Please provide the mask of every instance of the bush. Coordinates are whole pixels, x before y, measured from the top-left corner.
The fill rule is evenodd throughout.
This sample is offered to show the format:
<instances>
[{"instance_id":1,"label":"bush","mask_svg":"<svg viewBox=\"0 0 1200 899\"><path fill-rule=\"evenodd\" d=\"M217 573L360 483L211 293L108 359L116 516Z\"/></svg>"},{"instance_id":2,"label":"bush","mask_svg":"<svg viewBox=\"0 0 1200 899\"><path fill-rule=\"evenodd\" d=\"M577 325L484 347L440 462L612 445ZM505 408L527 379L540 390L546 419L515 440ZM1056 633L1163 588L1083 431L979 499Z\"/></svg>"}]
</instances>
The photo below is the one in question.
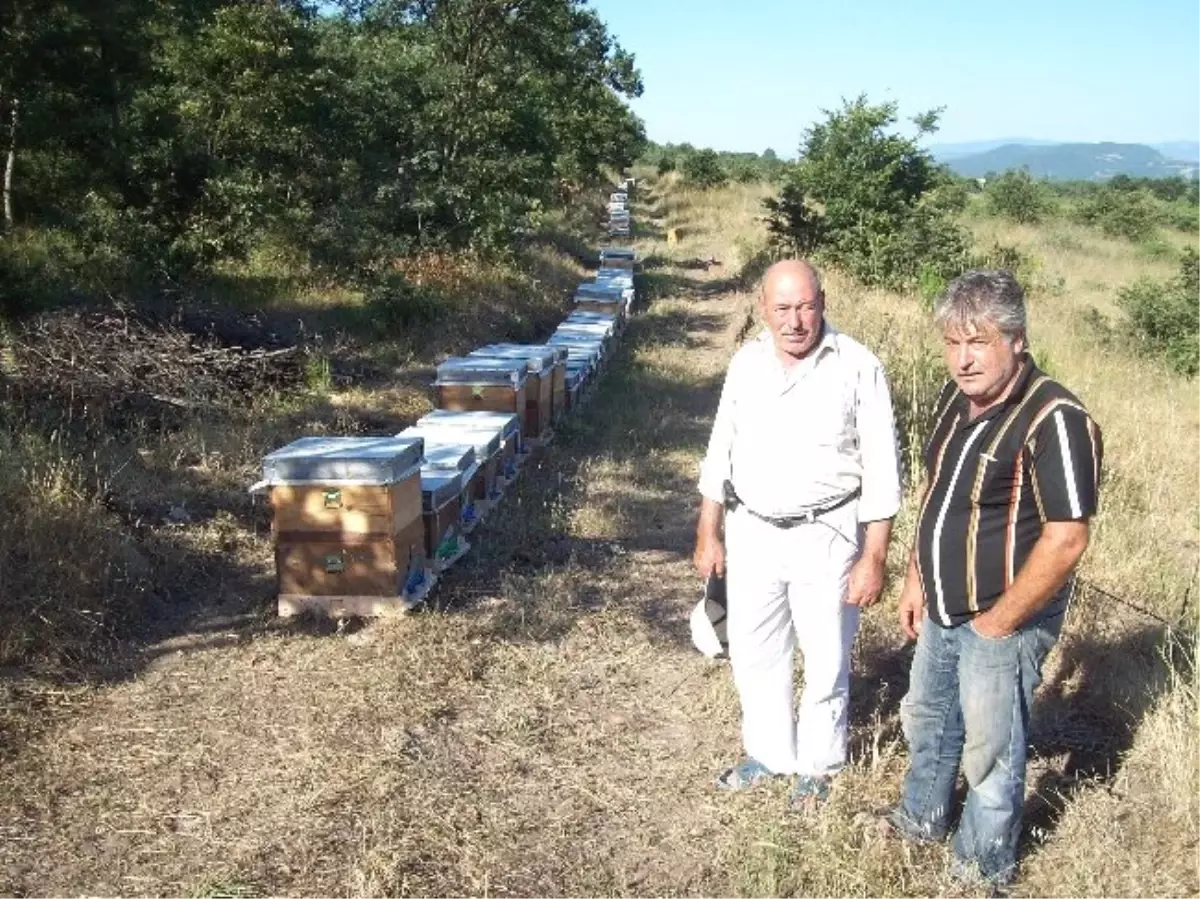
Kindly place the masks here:
<instances>
[{"instance_id":1,"label":"bush","mask_svg":"<svg viewBox=\"0 0 1200 899\"><path fill-rule=\"evenodd\" d=\"M1052 212L1052 201L1048 192L1041 183L1032 178L1026 169L1007 171L986 183L984 194L988 209L995 215L1020 223L1031 224L1039 222Z\"/></svg>"},{"instance_id":2,"label":"bush","mask_svg":"<svg viewBox=\"0 0 1200 899\"><path fill-rule=\"evenodd\" d=\"M871 106L861 96L806 132L798 163L790 168L779 196L767 200L768 227L776 244L806 255L815 253L828 262L843 268L864 283L899 289L913 288L919 280L954 277L966 267L969 238L954 220L954 207L962 195L946 188L952 177L910 138L891 132L897 120L895 103ZM914 118L920 136L936 130L935 112Z\"/></svg>"},{"instance_id":3,"label":"bush","mask_svg":"<svg viewBox=\"0 0 1200 899\"><path fill-rule=\"evenodd\" d=\"M1110 237L1121 238L1136 242L1148 239L1154 232L1159 221L1158 204L1152 194L1144 190L1118 190L1106 185L1084 199L1079 206L1076 214L1078 221L1098 228Z\"/></svg>"},{"instance_id":4,"label":"bush","mask_svg":"<svg viewBox=\"0 0 1200 899\"><path fill-rule=\"evenodd\" d=\"M1193 233L1200 229L1200 209L1183 201L1172 201L1163 204L1161 219L1163 224L1176 230L1189 233Z\"/></svg>"},{"instance_id":5,"label":"bush","mask_svg":"<svg viewBox=\"0 0 1200 899\"><path fill-rule=\"evenodd\" d=\"M1173 369L1182 374L1195 375L1200 367L1200 306L1196 303L1200 290L1200 260L1195 249L1189 248L1184 252L1178 276L1165 283L1143 279L1120 290L1118 294L1119 303L1129 317L1133 330L1145 351L1163 357Z\"/></svg>"},{"instance_id":6,"label":"bush","mask_svg":"<svg viewBox=\"0 0 1200 899\"><path fill-rule=\"evenodd\" d=\"M705 189L723 186L727 183L728 177L722 165L718 155L713 149L702 149L688 155L682 163L682 172L685 180L689 185Z\"/></svg>"},{"instance_id":7,"label":"bush","mask_svg":"<svg viewBox=\"0 0 1200 899\"><path fill-rule=\"evenodd\" d=\"M371 325L381 337L397 336L404 331L415 326L435 321L445 313L445 305L442 299L410 284L399 275L390 275L368 291L365 304L365 311Z\"/></svg>"}]
</instances>

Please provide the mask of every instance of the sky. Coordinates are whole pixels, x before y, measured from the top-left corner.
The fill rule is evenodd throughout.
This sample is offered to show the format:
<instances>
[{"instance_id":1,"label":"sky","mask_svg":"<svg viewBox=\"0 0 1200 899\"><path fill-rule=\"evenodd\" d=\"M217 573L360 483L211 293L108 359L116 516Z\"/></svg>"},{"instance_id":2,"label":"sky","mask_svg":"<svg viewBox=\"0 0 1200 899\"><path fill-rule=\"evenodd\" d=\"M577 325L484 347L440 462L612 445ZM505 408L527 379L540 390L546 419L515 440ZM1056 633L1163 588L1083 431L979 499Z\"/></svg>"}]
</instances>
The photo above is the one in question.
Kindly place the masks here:
<instances>
[{"instance_id":1,"label":"sky","mask_svg":"<svg viewBox=\"0 0 1200 899\"><path fill-rule=\"evenodd\" d=\"M622 47L634 54L646 87L643 96L630 102L652 140L758 153L770 146L783 156L794 156L804 128L823 117L821 113L863 93L872 101L895 100L902 118L942 105L946 108L933 144L1016 137L1060 141L1152 143L1200 139L1200 4L1195 0L1010 0L1003 2L936 0L590 0Z\"/></svg>"}]
</instances>

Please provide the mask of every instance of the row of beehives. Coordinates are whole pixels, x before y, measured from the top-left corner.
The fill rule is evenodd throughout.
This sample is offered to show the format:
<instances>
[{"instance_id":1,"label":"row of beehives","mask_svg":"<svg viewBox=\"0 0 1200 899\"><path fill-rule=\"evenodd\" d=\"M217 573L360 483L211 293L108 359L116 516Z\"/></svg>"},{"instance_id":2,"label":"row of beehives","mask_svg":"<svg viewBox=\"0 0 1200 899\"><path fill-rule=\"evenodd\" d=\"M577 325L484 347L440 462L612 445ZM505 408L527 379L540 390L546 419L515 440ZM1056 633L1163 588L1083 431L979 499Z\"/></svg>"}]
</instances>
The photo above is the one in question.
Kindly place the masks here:
<instances>
[{"instance_id":1,"label":"row of beehives","mask_svg":"<svg viewBox=\"0 0 1200 899\"><path fill-rule=\"evenodd\" d=\"M280 615L290 615L309 610L333 616L377 615L410 608L424 600L440 575L468 551L471 532L503 496L530 452L549 441L554 423L581 407L620 335L633 301L634 252L623 248L605 248L597 276L577 286L573 309L543 345L491 344L439 364L435 384L437 409L397 435L386 437L309 437L300 439L264 457L262 480L251 489L270 494Z\"/></svg>"},{"instance_id":2,"label":"row of beehives","mask_svg":"<svg viewBox=\"0 0 1200 899\"><path fill-rule=\"evenodd\" d=\"M608 220L605 226L610 237L629 237L631 233L631 222L628 201L629 192L632 188L632 179L627 179L620 182L619 189L611 193L607 205Z\"/></svg>"}]
</instances>

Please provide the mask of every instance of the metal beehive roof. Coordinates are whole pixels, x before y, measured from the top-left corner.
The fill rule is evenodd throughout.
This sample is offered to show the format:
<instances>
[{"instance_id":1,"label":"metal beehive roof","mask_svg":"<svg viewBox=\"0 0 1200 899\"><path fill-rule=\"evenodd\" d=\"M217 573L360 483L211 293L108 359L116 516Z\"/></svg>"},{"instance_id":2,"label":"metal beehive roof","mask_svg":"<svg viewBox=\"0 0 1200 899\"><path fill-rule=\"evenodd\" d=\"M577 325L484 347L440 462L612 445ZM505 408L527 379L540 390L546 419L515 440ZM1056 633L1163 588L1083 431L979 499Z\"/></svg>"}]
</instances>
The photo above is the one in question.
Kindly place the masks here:
<instances>
[{"instance_id":1,"label":"metal beehive roof","mask_svg":"<svg viewBox=\"0 0 1200 899\"><path fill-rule=\"evenodd\" d=\"M474 445L464 438L451 439L420 426L412 426L396 435L403 438L421 438L424 442L422 468L444 468L463 471L476 463Z\"/></svg>"},{"instance_id":2,"label":"metal beehive roof","mask_svg":"<svg viewBox=\"0 0 1200 899\"><path fill-rule=\"evenodd\" d=\"M426 442L426 460L430 458L429 448L443 445L458 446L466 445L474 449L476 462L490 458L500 450L503 438L499 428L491 427L481 423L474 427L455 426L421 420L415 425L407 429L403 434L414 433L420 434Z\"/></svg>"},{"instance_id":3,"label":"metal beehive roof","mask_svg":"<svg viewBox=\"0 0 1200 899\"><path fill-rule=\"evenodd\" d=\"M422 467L420 472L423 512L436 512L462 493L471 473L454 470Z\"/></svg>"},{"instance_id":4,"label":"metal beehive roof","mask_svg":"<svg viewBox=\"0 0 1200 899\"><path fill-rule=\"evenodd\" d=\"M502 440L519 435L521 424L520 416L514 413L494 411L459 411L438 409L429 413L419 420L419 424L430 423L448 427L458 427L471 429L481 427L494 428L500 432Z\"/></svg>"},{"instance_id":5,"label":"metal beehive roof","mask_svg":"<svg viewBox=\"0 0 1200 899\"><path fill-rule=\"evenodd\" d=\"M416 438L383 437L304 437L266 455L263 460L263 480L268 484L301 483L352 483L381 485L397 482L408 476L420 462L424 448L423 440Z\"/></svg>"},{"instance_id":6,"label":"metal beehive roof","mask_svg":"<svg viewBox=\"0 0 1200 899\"><path fill-rule=\"evenodd\" d=\"M490 344L470 352L469 357L488 357L510 359L526 359L530 371L538 374L556 363L556 352L544 345L498 344Z\"/></svg>"},{"instance_id":7,"label":"metal beehive roof","mask_svg":"<svg viewBox=\"0 0 1200 899\"><path fill-rule=\"evenodd\" d=\"M524 360L487 357L468 357L451 357L437 367L437 384L470 384L503 385L518 389L524 384L528 375L528 365Z\"/></svg>"}]
</instances>

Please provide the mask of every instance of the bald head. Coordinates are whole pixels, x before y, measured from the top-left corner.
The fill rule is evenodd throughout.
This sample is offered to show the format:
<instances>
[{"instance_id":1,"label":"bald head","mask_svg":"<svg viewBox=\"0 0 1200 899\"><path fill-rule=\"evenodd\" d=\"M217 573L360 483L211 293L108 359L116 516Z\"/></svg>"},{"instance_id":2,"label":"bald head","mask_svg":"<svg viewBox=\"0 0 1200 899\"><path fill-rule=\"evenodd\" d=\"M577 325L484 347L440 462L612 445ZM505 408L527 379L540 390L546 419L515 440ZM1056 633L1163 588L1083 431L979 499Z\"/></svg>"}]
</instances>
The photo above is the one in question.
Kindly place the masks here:
<instances>
[{"instance_id":1,"label":"bald head","mask_svg":"<svg viewBox=\"0 0 1200 899\"><path fill-rule=\"evenodd\" d=\"M819 275L815 268L803 260L791 259L775 263L765 273L760 300L760 308L772 336L779 359L787 366L805 357L818 344L823 331L824 297Z\"/></svg>"},{"instance_id":2,"label":"bald head","mask_svg":"<svg viewBox=\"0 0 1200 899\"><path fill-rule=\"evenodd\" d=\"M813 297L820 296L823 292L819 274L813 266L804 260L796 259L787 259L775 263L768 268L763 279L762 292L765 299L778 289L799 288L811 293Z\"/></svg>"}]
</instances>

